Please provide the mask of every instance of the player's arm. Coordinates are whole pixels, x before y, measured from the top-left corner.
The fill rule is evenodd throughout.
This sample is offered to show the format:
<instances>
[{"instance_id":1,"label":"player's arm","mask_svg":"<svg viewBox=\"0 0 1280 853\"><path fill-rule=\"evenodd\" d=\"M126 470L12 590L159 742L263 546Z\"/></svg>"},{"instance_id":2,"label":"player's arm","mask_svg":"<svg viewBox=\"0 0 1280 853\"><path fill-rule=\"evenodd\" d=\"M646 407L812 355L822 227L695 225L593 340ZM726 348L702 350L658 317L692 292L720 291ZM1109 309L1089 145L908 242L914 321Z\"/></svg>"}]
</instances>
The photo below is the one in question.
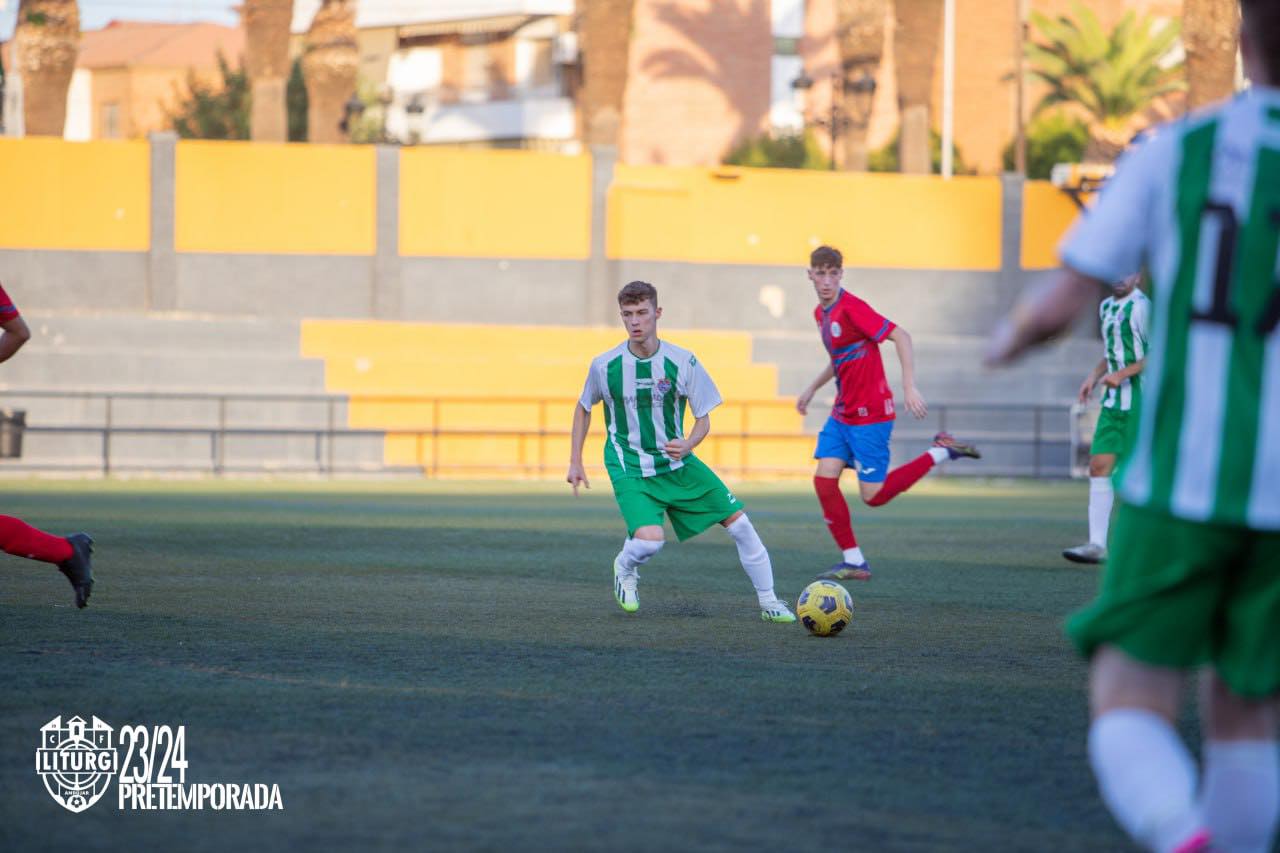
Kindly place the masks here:
<instances>
[{"instance_id":1,"label":"player's arm","mask_svg":"<svg viewBox=\"0 0 1280 853\"><path fill-rule=\"evenodd\" d=\"M664 446L664 452L673 459L680 459L690 454L697 445L710 433L710 418L707 414L696 419L689 435L684 438L670 440Z\"/></svg>"},{"instance_id":2,"label":"player's arm","mask_svg":"<svg viewBox=\"0 0 1280 853\"><path fill-rule=\"evenodd\" d=\"M0 362L4 362L13 356L31 337L31 331L22 316L16 316L0 324L0 329L4 330L0 335Z\"/></svg>"},{"instance_id":3,"label":"player's arm","mask_svg":"<svg viewBox=\"0 0 1280 853\"><path fill-rule=\"evenodd\" d=\"M834 378L835 372L834 364L829 360L826 367L804 391L797 397L796 408L799 413L806 414L809 404L816 393L821 387Z\"/></svg>"},{"instance_id":4,"label":"player's arm","mask_svg":"<svg viewBox=\"0 0 1280 853\"><path fill-rule=\"evenodd\" d=\"M910 335L900 326L895 326L888 336L895 346L900 364L904 395L904 403L914 417L923 418L927 413L927 404L915 386L913 345Z\"/></svg>"},{"instance_id":5,"label":"player's arm","mask_svg":"<svg viewBox=\"0 0 1280 853\"><path fill-rule=\"evenodd\" d=\"M571 449L569 466L566 480L571 486L576 497L580 485L590 489L589 481L585 473L582 455L586 437L591 421L591 412L580 403L575 403L571 439Z\"/></svg>"},{"instance_id":6,"label":"player's arm","mask_svg":"<svg viewBox=\"0 0 1280 853\"><path fill-rule=\"evenodd\" d=\"M1013 310L997 327L991 339L985 361L988 366L1001 366L1011 363L1030 349L1066 331L1077 316L1094 302L1104 282L1065 266L1049 282L1018 303Z\"/></svg>"},{"instance_id":7,"label":"player's arm","mask_svg":"<svg viewBox=\"0 0 1280 853\"><path fill-rule=\"evenodd\" d=\"M1099 381L1106 373L1107 362L1104 358L1092 369L1083 382L1078 393L1078 401L1082 404L1086 403L1091 395L1093 389Z\"/></svg>"},{"instance_id":8,"label":"player's arm","mask_svg":"<svg viewBox=\"0 0 1280 853\"><path fill-rule=\"evenodd\" d=\"M1102 383L1112 388L1117 388L1126 380L1141 373L1145 366L1145 358L1137 361L1116 372L1108 374L1102 377Z\"/></svg>"}]
</instances>

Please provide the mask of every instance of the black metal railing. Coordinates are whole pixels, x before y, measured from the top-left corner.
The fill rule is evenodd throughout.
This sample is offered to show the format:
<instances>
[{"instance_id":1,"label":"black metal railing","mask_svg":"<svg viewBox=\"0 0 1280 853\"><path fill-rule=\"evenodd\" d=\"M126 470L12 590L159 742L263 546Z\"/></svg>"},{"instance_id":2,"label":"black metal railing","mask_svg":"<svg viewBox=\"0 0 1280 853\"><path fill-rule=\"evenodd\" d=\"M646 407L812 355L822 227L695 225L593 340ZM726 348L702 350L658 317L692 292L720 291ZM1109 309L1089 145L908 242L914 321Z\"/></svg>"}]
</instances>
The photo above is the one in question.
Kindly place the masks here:
<instances>
[{"instance_id":1,"label":"black metal railing","mask_svg":"<svg viewBox=\"0 0 1280 853\"><path fill-rule=\"evenodd\" d=\"M104 475L127 472L192 472L219 476L231 473L302 473L328 475L405 471L407 466L378 463L354 464L342 457L341 444L359 439L408 438L416 443L415 464L426 476L510 473L542 477L562 474L568 459L548 453L548 444L562 445L568 437L573 398L462 396L368 395L31 390L0 389L7 405L32 409L42 400L81 401L99 410L76 423L47 423L31 410L25 428L27 435L95 436L98 449L94 463L51 459L3 460L0 471L96 471ZM1071 406L1039 404L932 403L925 422L900 414L894 436L895 450L913 454L940 429L949 429L982 447L985 458L978 463L941 469L949 475L1032 477L1067 477L1071 475ZM752 415L766 409L791 409L789 398L731 401L740 414L736 429L714 428L698 455L726 475L740 478L806 476L812 473L812 432L752 429ZM441 426L450 406L536 406L535 426L509 428ZM430 410L429 426L420 428L351 428L345 425L347 406L374 403ZM135 454L119 454L120 439L141 436L207 439L207 454L186 454L172 461L154 458L138 462ZM516 459L485 464L452 460L442 450L442 439L515 439ZM295 452L278 458L259 458L251 464L228 460L228 442L240 438L306 439L310 452L302 459ZM250 406L260 415L262 408L287 404L316 408L309 422L267 426L234 416L237 407ZM145 423L125 421L120 413L124 404L144 401L185 406L183 420L197 423ZM767 442L795 443L794 464L754 463L752 448ZM206 418L197 417L199 406L208 409Z\"/></svg>"}]
</instances>

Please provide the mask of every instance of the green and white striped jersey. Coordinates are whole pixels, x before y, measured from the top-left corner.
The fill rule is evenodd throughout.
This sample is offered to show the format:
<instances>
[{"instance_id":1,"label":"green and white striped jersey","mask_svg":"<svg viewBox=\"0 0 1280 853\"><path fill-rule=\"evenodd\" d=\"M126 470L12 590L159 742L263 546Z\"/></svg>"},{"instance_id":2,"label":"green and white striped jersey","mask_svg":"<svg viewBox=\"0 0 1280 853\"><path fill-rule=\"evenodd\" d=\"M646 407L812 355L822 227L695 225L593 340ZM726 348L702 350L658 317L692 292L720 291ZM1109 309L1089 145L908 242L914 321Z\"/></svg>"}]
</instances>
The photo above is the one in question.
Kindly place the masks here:
<instances>
[{"instance_id":1,"label":"green and white striped jersey","mask_svg":"<svg viewBox=\"0 0 1280 853\"><path fill-rule=\"evenodd\" d=\"M1093 209L1080 218L1060 249L1064 264L1101 281L1114 281L1147 267L1152 281L1152 324L1136 442L1119 475L1120 495L1128 503L1170 513L1178 518L1265 530L1280 530L1280 286L1276 281L1280 241L1280 89L1256 87L1224 105L1168 126L1124 158Z\"/></svg>"},{"instance_id":2,"label":"green and white striped jersey","mask_svg":"<svg viewBox=\"0 0 1280 853\"><path fill-rule=\"evenodd\" d=\"M1149 300L1141 290L1135 288L1121 300L1113 296L1104 299L1099 310L1108 373L1114 373L1144 359L1147 347L1147 331L1150 308ZM1104 387L1101 403L1103 407L1129 411L1141 393L1141 374L1123 380L1118 388Z\"/></svg>"},{"instance_id":3,"label":"green and white striped jersey","mask_svg":"<svg viewBox=\"0 0 1280 853\"><path fill-rule=\"evenodd\" d=\"M662 449L669 440L684 437L683 422L686 406L690 407L695 418L706 415L722 402L719 392L706 370L690 351L661 340L658 349L651 358L641 359L632 354L626 342L593 359L579 402L589 413L597 401L603 401L607 434L604 449L604 461L611 480L653 476L683 467L683 461L669 458Z\"/></svg>"}]
</instances>

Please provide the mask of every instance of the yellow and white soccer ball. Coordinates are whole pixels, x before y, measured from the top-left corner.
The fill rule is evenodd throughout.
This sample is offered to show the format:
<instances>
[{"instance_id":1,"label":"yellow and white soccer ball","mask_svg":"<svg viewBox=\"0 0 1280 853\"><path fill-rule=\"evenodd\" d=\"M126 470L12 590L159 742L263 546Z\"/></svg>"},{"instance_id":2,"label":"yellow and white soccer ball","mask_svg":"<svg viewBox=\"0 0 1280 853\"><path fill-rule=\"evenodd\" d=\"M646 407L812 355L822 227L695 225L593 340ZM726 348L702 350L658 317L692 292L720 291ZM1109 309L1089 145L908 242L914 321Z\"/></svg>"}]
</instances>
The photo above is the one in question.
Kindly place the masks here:
<instances>
[{"instance_id":1,"label":"yellow and white soccer ball","mask_svg":"<svg viewBox=\"0 0 1280 853\"><path fill-rule=\"evenodd\" d=\"M844 587L832 581L820 580L808 585L799 596L796 609L797 617L810 633L817 636L834 636L844 629L852 620L852 598Z\"/></svg>"}]
</instances>

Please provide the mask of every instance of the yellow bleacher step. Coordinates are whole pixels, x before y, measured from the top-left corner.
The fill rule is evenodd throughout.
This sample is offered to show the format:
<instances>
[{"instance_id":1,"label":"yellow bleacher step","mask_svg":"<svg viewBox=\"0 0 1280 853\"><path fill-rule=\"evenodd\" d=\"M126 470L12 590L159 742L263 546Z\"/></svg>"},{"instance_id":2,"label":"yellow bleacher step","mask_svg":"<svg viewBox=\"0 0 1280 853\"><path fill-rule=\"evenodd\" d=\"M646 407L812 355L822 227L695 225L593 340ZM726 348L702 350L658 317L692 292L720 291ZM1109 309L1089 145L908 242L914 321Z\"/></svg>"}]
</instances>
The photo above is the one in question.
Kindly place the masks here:
<instances>
[{"instance_id":1,"label":"yellow bleacher step","mask_svg":"<svg viewBox=\"0 0 1280 853\"><path fill-rule=\"evenodd\" d=\"M621 329L406 323L336 320L305 320L302 325L302 355L325 361L326 389L349 395L348 418L351 428L386 430L384 457L386 464L419 466L435 476L558 475L567 464L573 410L591 358L622 341ZM715 380L726 402L712 413L712 433L696 452L728 476L744 471L795 471L808 466L813 443L791 398L777 397L777 367L751 362L751 336L741 331L664 330L663 338L696 353ZM584 454L591 476L604 478L602 463L604 418L595 413ZM686 412L686 430L693 416Z\"/></svg>"}]
</instances>

